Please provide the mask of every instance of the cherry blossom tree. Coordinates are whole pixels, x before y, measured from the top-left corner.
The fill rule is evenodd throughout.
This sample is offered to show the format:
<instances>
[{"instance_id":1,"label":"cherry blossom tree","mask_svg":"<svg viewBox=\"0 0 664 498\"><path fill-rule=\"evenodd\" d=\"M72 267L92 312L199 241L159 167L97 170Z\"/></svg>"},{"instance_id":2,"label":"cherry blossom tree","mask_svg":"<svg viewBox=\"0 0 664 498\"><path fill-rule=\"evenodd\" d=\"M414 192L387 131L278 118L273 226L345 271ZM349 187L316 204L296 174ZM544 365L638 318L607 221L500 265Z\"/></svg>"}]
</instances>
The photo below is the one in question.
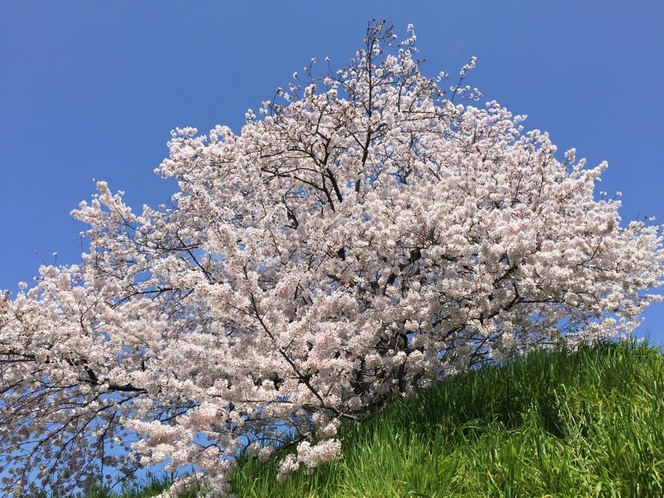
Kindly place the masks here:
<instances>
[{"instance_id":1,"label":"cherry blossom tree","mask_svg":"<svg viewBox=\"0 0 664 498\"><path fill-rule=\"evenodd\" d=\"M546 132L522 130L522 120L495 102L474 106L480 94L463 83L475 59L462 69L458 83L444 86L447 75L422 76L412 28L400 43L385 22L370 23L362 49L342 70L318 69L315 61L255 114L250 111L239 135L220 125L205 136L190 128L175 130L169 143L170 155L157 170L162 177L176 179L179 189L169 204L136 213L102 181L90 203L82 202L72 215L89 226L84 234L91 245L77 266L42 266L36 285L0 302L0 462L4 490L69 489L113 470L129 477L138 468L165 462L174 470L194 465L212 490L223 496L238 454L250 452L261 459L280 458L281 477L301 466L312 468L342 456L337 431L344 419L365 419L397 396L407 396L441 378L565 341L569 345L630 334L639 322L639 314L658 296L645 293L662 285L664 253L658 227L644 222L621 223L618 200L595 195L595 186L607 164L588 169L572 149L559 158ZM284 458L277 449L286 442L297 450Z\"/></svg>"}]
</instances>

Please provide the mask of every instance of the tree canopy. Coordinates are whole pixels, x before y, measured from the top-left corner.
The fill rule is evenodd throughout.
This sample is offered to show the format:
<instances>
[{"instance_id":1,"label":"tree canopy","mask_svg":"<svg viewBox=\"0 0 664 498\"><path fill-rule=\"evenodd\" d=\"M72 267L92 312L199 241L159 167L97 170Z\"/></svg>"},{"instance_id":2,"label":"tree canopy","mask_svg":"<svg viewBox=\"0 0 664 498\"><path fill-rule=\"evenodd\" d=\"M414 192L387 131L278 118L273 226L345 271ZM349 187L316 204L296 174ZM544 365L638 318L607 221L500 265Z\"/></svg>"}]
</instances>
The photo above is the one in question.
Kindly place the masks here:
<instances>
[{"instance_id":1,"label":"tree canopy","mask_svg":"<svg viewBox=\"0 0 664 498\"><path fill-rule=\"evenodd\" d=\"M0 462L4 490L69 489L114 469L122 475L165 461L173 471L194 465L214 492L223 495L238 454L249 451L261 459L281 458L281 476L302 465L311 468L341 456L342 446L335 434L344 419L365 419L397 396L407 396L443 377L564 341L568 345L628 335L639 324L639 314L658 297L645 292L662 285L664 255L659 227L638 221L621 226L618 200L595 197L595 185L607 164L589 168L570 150L561 159L546 133L523 129L522 120L494 101L478 107L479 92L464 84L474 58L449 85L444 72L433 78L422 75L412 28L400 43L384 21L369 24L362 50L340 71L314 63L248 118L239 135L222 125L201 136L194 128L177 129L169 142L170 155L157 170L162 177L176 179L179 189L168 204L135 212L102 181L90 203L82 202L72 215L88 225L85 235L90 244L79 265L42 267L36 285L0 302ZM298 451L282 459L277 451L286 438Z\"/></svg>"}]
</instances>

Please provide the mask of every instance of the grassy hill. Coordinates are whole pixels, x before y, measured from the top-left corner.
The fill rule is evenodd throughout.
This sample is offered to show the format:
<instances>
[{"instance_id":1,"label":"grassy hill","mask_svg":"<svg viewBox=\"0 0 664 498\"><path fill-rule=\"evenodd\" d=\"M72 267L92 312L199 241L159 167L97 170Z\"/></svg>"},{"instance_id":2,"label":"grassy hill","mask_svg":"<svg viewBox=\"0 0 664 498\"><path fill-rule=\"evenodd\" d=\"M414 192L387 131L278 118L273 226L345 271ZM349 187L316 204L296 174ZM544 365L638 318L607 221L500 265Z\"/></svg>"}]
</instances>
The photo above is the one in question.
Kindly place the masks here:
<instances>
[{"instance_id":1,"label":"grassy hill","mask_svg":"<svg viewBox=\"0 0 664 498\"><path fill-rule=\"evenodd\" d=\"M664 358L659 349L624 342L583 348L577 352L535 353L505 366L485 368L441 383L437 388L422 392L416 399L396 402L369 422L343 426L341 435L344 446L344 459L311 472L302 471L291 475L282 486L276 482L276 464L267 466L248 460L235 475L232 483L238 498L365 497L659 497L664 496ZM146 488L125 496L151 496Z\"/></svg>"}]
</instances>

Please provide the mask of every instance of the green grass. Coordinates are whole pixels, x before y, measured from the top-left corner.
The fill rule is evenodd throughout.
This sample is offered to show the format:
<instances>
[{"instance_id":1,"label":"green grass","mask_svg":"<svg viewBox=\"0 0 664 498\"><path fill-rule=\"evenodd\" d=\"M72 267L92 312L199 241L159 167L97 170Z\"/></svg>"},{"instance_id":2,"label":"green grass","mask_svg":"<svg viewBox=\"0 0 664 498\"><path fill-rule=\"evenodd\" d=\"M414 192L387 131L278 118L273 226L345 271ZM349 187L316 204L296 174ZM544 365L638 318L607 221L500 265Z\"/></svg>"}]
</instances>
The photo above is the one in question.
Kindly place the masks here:
<instances>
[{"instance_id":1,"label":"green grass","mask_svg":"<svg viewBox=\"0 0 664 498\"><path fill-rule=\"evenodd\" d=\"M231 481L237 498L370 497L664 497L664 358L658 349L624 342L583 348L577 352L533 353L523 360L499 367L491 367L443 382L434 389L421 392L415 399L395 402L369 422L345 424L341 431L344 449L343 459L310 472L302 471L291 474L283 485L277 484L277 462L267 465L250 460L242 464ZM124 498L143 498L155 494L137 488L137 494L127 494Z\"/></svg>"},{"instance_id":2,"label":"green grass","mask_svg":"<svg viewBox=\"0 0 664 498\"><path fill-rule=\"evenodd\" d=\"M245 463L232 479L237 497L430 497L579 497L584 496L663 497L664 491L664 359L657 349L627 343L584 348L577 352L534 353L524 360L500 367L488 368L446 381L433 390L424 391L414 400L396 402L369 423L346 425L343 429L344 459L312 472L297 472L281 486L276 482L276 465L266 468L253 461Z\"/></svg>"}]
</instances>

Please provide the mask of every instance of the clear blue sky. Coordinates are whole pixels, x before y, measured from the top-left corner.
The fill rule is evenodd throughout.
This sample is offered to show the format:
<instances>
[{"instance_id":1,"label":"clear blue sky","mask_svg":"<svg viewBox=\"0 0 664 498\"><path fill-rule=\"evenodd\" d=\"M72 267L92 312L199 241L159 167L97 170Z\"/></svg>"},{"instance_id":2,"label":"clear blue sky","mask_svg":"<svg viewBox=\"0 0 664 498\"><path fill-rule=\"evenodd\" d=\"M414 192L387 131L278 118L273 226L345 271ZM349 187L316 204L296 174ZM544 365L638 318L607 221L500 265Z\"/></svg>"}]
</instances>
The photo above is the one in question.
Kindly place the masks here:
<instances>
[{"instance_id":1,"label":"clear blue sky","mask_svg":"<svg viewBox=\"0 0 664 498\"><path fill-rule=\"evenodd\" d=\"M5 0L0 7L0 289L16 290L19 280L30 282L42 260L67 264L77 262L83 248L78 234L84 227L67 214L94 191L93 178L107 180L113 190L123 189L136 208L165 201L175 187L151 173L166 155L170 129L193 125L204 133L217 124L226 124L238 132L246 109L268 99L313 57L331 56L334 66L342 66L360 45L368 19L387 18L403 36L407 23L414 23L426 70L433 76L443 69L455 73L475 54L479 65L468 82L481 89L487 100L497 100L516 113L528 114L527 127L547 130L561 151L573 147L593 165L605 159L611 164L599 189L612 193L623 191L623 220L649 215L664 221L662 145L664 141L664 1L642 0L637 2L569 0L546 2L472 0L448 1L339 0L335 2L301 1L111 1L69 0L65 2ZM655 342L664 343L664 305L653 305L643 328Z\"/></svg>"}]
</instances>

